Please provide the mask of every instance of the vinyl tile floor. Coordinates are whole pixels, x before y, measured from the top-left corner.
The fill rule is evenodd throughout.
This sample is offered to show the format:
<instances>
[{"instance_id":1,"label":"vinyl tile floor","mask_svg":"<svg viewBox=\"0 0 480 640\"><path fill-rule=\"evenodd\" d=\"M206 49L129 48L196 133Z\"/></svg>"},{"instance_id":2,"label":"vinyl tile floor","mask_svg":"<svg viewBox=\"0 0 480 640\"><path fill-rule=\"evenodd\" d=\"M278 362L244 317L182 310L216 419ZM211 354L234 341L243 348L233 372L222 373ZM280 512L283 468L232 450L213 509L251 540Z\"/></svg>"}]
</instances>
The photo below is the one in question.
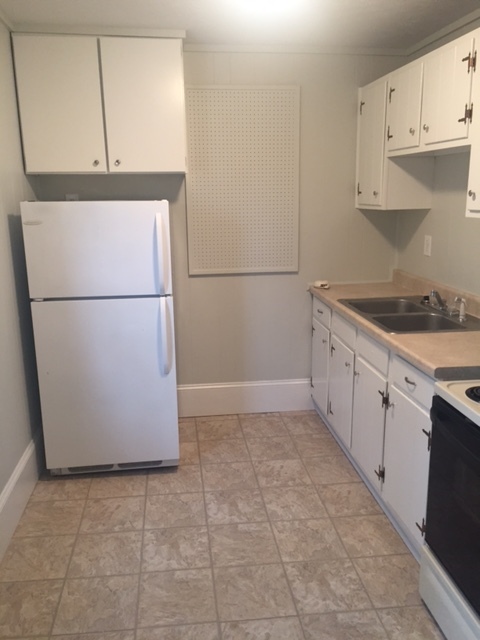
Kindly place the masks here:
<instances>
[{"instance_id":1,"label":"vinyl tile floor","mask_svg":"<svg viewBox=\"0 0 480 640\"><path fill-rule=\"evenodd\" d=\"M79 477L45 478L38 482L0 566L0 639L75 640L439 640L443 637L419 598L418 565L315 412L290 412L182 419L180 424L181 460L179 468Z\"/></svg>"}]
</instances>

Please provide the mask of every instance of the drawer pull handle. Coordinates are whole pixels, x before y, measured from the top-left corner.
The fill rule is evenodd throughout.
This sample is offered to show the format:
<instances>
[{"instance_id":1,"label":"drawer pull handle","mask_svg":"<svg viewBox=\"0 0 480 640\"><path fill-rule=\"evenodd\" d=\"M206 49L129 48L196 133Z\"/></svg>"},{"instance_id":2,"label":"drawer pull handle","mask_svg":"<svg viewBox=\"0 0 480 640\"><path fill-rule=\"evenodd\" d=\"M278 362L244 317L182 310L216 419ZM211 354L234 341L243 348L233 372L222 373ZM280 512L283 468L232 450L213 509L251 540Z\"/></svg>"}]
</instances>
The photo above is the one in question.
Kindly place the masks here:
<instances>
[{"instance_id":1,"label":"drawer pull handle","mask_svg":"<svg viewBox=\"0 0 480 640\"><path fill-rule=\"evenodd\" d=\"M349 368L351 365L351 363L347 361L345 363L345 367Z\"/></svg>"},{"instance_id":2,"label":"drawer pull handle","mask_svg":"<svg viewBox=\"0 0 480 640\"><path fill-rule=\"evenodd\" d=\"M417 383L416 382L411 380L406 376L404 378L405 382L409 385L412 385L415 389L417 385Z\"/></svg>"},{"instance_id":3,"label":"drawer pull handle","mask_svg":"<svg viewBox=\"0 0 480 640\"><path fill-rule=\"evenodd\" d=\"M325 344L327 344L328 340L324 338L323 340L322 338L322 343Z\"/></svg>"},{"instance_id":4,"label":"drawer pull handle","mask_svg":"<svg viewBox=\"0 0 480 640\"><path fill-rule=\"evenodd\" d=\"M320 313L318 314L323 315L323 311L322 310L317 308L317 313Z\"/></svg>"}]
</instances>

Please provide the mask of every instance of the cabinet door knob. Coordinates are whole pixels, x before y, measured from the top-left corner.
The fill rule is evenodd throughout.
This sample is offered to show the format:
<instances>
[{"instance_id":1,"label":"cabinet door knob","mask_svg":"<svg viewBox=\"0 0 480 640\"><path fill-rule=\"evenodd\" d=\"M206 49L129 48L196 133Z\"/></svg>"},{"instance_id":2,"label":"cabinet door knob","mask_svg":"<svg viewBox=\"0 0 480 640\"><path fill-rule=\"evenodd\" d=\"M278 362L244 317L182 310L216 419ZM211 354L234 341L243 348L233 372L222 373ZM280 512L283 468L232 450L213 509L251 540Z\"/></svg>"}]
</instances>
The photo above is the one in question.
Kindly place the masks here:
<instances>
[{"instance_id":1,"label":"cabinet door knob","mask_svg":"<svg viewBox=\"0 0 480 640\"><path fill-rule=\"evenodd\" d=\"M328 340L326 339L322 339L322 343L325 344L327 344Z\"/></svg>"},{"instance_id":2,"label":"cabinet door knob","mask_svg":"<svg viewBox=\"0 0 480 640\"><path fill-rule=\"evenodd\" d=\"M118 158L117 160L115 160L114 164L116 165L114 166L118 166L122 163L121 162Z\"/></svg>"},{"instance_id":3,"label":"cabinet door knob","mask_svg":"<svg viewBox=\"0 0 480 640\"><path fill-rule=\"evenodd\" d=\"M374 190L373 192L373 196L376 197L378 196L378 191Z\"/></svg>"},{"instance_id":4,"label":"cabinet door knob","mask_svg":"<svg viewBox=\"0 0 480 640\"><path fill-rule=\"evenodd\" d=\"M409 132L412 136L413 135L415 134L415 130L412 126L409 130Z\"/></svg>"},{"instance_id":5,"label":"cabinet door knob","mask_svg":"<svg viewBox=\"0 0 480 640\"><path fill-rule=\"evenodd\" d=\"M468 196L472 198L472 200L475 200L476 198L476 193L472 190L470 189L468 192Z\"/></svg>"},{"instance_id":6,"label":"cabinet door knob","mask_svg":"<svg viewBox=\"0 0 480 640\"><path fill-rule=\"evenodd\" d=\"M95 167L99 165L99 160L97 159L95 159L92 164L94 165L92 166L96 166Z\"/></svg>"},{"instance_id":7,"label":"cabinet door knob","mask_svg":"<svg viewBox=\"0 0 480 640\"><path fill-rule=\"evenodd\" d=\"M429 126L426 124L424 124L423 127L422 127L425 132L428 132L429 130Z\"/></svg>"}]
</instances>

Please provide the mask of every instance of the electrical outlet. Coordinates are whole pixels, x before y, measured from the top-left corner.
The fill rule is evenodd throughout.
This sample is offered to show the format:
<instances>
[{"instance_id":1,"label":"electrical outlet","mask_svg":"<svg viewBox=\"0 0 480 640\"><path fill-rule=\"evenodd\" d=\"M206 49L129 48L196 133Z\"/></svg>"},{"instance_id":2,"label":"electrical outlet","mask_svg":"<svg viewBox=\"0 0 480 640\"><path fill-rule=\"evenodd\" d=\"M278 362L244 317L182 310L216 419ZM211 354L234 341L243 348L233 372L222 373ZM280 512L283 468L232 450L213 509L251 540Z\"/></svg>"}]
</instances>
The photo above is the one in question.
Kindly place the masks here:
<instances>
[{"instance_id":1,"label":"electrical outlet","mask_svg":"<svg viewBox=\"0 0 480 640\"><path fill-rule=\"evenodd\" d=\"M429 257L431 256L432 246L432 236L428 235L424 235L424 246L423 253L424 255Z\"/></svg>"}]
</instances>

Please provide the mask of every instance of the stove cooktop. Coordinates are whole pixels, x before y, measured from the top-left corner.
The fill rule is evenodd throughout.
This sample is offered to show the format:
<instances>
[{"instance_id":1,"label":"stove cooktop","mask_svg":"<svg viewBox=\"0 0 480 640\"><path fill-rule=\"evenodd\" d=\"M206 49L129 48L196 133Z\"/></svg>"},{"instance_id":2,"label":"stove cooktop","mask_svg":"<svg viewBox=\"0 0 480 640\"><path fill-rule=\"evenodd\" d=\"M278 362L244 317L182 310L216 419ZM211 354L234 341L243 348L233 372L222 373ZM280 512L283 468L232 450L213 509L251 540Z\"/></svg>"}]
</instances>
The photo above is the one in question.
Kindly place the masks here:
<instances>
[{"instance_id":1,"label":"stove cooktop","mask_svg":"<svg viewBox=\"0 0 480 640\"><path fill-rule=\"evenodd\" d=\"M451 405L477 425L480 426L480 380L463 380L461 381L443 381L435 383L435 393L451 404Z\"/></svg>"}]
</instances>

